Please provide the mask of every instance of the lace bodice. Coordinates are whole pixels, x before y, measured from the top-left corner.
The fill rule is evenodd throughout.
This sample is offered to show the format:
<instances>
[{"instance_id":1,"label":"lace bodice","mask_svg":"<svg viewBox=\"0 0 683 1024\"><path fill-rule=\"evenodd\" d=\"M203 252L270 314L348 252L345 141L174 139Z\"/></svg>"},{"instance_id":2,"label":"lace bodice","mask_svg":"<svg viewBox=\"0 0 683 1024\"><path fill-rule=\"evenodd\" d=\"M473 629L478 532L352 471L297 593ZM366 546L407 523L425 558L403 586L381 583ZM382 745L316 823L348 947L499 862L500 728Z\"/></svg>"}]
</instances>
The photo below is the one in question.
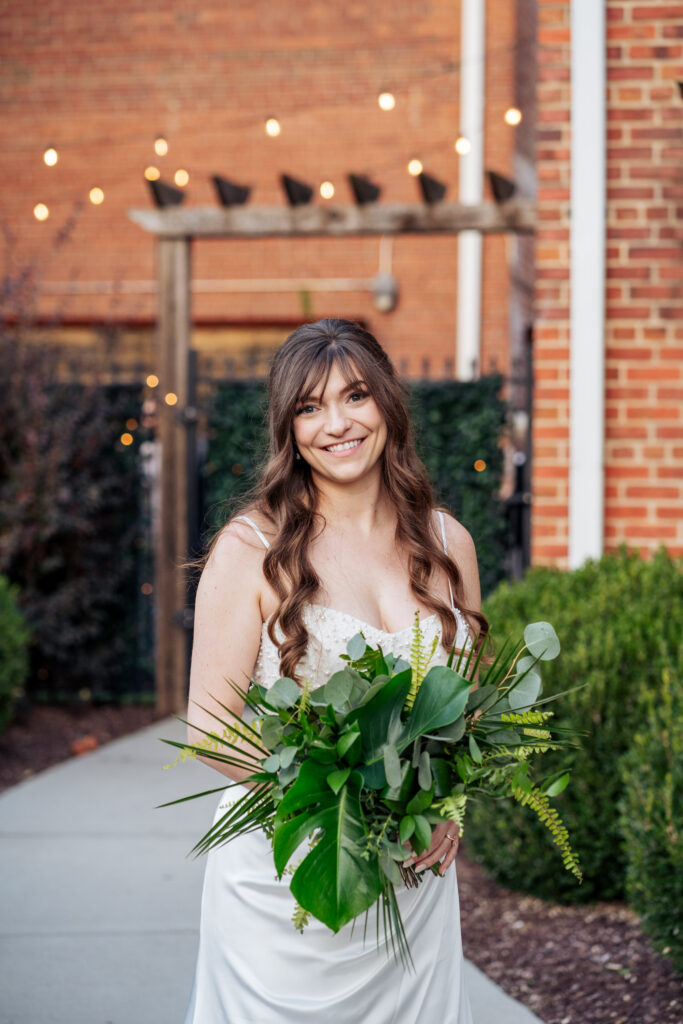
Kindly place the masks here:
<instances>
[{"instance_id":1,"label":"lace bodice","mask_svg":"<svg viewBox=\"0 0 683 1024\"><path fill-rule=\"evenodd\" d=\"M345 651L347 643L354 634L361 632L371 646L381 646L385 653L391 652L408 660L412 638L412 625L395 633L390 633L364 622L353 615L318 604L307 604L304 609L304 621L309 633L309 644L305 655L299 664L296 674L316 685L322 685L334 672L344 668L346 663L339 658ZM267 623L263 623L261 642L253 677L257 684L270 687L280 676L278 649L268 636ZM441 623L438 615L434 614L421 620L421 629L428 650L435 635L441 636ZM468 642L468 633L464 617L458 609L453 609L457 620L456 647L465 646ZM446 650L439 642L431 664L445 664L449 655Z\"/></svg>"}]
</instances>

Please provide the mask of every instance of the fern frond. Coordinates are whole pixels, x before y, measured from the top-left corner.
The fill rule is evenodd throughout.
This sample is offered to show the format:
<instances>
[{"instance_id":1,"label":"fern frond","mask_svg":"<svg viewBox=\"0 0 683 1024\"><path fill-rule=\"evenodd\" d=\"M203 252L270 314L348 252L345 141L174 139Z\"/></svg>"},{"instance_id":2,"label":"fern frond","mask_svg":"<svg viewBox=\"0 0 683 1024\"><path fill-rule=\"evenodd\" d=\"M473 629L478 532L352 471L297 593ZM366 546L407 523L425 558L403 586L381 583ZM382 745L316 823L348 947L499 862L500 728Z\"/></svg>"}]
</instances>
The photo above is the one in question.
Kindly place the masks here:
<instances>
[{"instance_id":1,"label":"fern frond","mask_svg":"<svg viewBox=\"0 0 683 1024\"><path fill-rule=\"evenodd\" d=\"M433 804L434 809L446 819L457 822L460 836L464 835L464 820L467 801L467 795L464 793L455 793Z\"/></svg>"},{"instance_id":2,"label":"fern frond","mask_svg":"<svg viewBox=\"0 0 683 1024\"><path fill-rule=\"evenodd\" d=\"M522 713L508 712L501 713L500 718L504 722L522 725L541 725L554 715L554 712L526 711Z\"/></svg>"},{"instance_id":3,"label":"fern frond","mask_svg":"<svg viewBox=\"0 0 683 1024\"><path fill-rule=\"evenodd\" d=\"M438 635L434 637L430 650L426 651L424 645L424 638L420 626L419 611L416 611L412 630L412 639L409 657L412 674L412 680L410 690L406 699L405 706L406 710L411 710L422 682L426 673L439 641Z\"/></svg>"},{"instance_id":4,"label":"fern frond","mask_svg":"<svg viewBox=\"0 0 683 1024\"><path fill-rule=\"evenodd\" d=\"M519 787L512 787L512 796L523 806L529 806L537 816L540 822L550 831L553 842L558 848L561 854L564 866L569 871L581 882L583 878L578 858L572 849L569 840L569 833L558 813L550 804L548 797L538 789L534 788L527 792Z\"/></svg>"},{"instance_id":5,"label":"fern frond","mask_svg":"<svg viewBox=\"0 0 683 1024\"><path fill-rule=\"evenodd\" d=\"M310 911L306 910L296 901L291 920L295 928L302 933L305 926L309 923L311 915Z\"/></svg>"}]
</instances>

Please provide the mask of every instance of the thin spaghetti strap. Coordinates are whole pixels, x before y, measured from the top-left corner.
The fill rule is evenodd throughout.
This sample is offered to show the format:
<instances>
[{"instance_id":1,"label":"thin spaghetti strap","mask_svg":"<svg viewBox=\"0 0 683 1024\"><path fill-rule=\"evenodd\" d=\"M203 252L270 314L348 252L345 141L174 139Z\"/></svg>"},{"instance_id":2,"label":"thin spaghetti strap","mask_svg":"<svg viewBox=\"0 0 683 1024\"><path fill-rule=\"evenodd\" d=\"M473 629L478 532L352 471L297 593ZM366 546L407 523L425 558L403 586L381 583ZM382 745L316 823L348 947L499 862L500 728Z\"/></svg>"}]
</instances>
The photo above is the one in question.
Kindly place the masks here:
<instances>
[{"instance_id":1,"label":"thin spaghetti strap","mask_svg":"<svg viewBox=\"0 0 683 1024\"><path fill-rule=\"evenodd\" d=\"M447 540L446 536L445 523L443 512L439 510L437 512L439 518L441 530L442 541L445 554L448 554ZM451 606L453 612L457 615L457 610L455 605L453 593L450 579L447 579Z\"/></svg>"},{"instance_id":2,"label":"thin spaghetti strap","mask_svg":"<svg viewBox=\"0 0 683 1024\"><path fill-rule=\"evenodd\" d=\"M239 520L246 522L254 531L267 549L270 547L270 543L258 526L248 517L244 515L239 515L234 517L234 521Z\"/></svg>"}]
</instances>

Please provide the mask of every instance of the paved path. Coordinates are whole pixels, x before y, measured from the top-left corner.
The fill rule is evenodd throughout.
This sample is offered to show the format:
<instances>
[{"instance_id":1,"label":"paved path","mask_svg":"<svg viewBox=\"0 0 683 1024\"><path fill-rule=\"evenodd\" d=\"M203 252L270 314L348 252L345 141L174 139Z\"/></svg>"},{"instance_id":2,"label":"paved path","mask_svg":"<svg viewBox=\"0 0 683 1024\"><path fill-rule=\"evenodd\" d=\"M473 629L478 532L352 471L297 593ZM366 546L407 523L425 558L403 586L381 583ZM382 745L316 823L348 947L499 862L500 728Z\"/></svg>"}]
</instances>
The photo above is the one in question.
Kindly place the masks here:
<instances>
[{"instance_id":1,"label":"paved path","mask_svg":"<svg viewBox=\"0 0 683 1024\"><path fill-rule=\"evenodd\" d=\"M203 862L185 859L189 848L211 821L214 797L158 811L156 804L215 785L212 770L193 762L165 772L160 767L174 757L173 750L156 741L158 736L182 738L185 727L170 719L79 758L73 759L24 782L0 796L0 1024L182 1024L194 968ZM466 965L475 1024L542 1024L533 1014L507 996L472 965Z\"/></svg>"}]
</instances>

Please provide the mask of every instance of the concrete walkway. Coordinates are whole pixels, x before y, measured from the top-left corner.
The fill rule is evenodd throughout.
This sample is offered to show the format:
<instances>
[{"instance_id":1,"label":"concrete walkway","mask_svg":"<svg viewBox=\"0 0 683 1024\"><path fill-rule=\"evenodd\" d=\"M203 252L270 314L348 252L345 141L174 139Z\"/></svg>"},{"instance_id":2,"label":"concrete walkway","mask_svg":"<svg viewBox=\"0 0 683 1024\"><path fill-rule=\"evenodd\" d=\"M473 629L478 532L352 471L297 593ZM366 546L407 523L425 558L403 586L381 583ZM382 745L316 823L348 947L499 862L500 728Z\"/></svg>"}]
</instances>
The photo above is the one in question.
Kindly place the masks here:
<instances>
[{"instance_id":1,"label":"concrete walkway","mask_svg":"<svg viewBox=\"0 0 683 1024\"><path fill-rule=\"evenodd\" d=\"M182 1024L193 975L204 862L185 859L189 849L210 823L216 798L211 797L166 809L155 809L159 803L221 784L217 775L201 764L191 763L163 772L161 766L174 758L173 749L159 743L157 737L182 739L185 727L170 719L79 758L73 759L24 782L0 796L0 1024ZM475 1024L542 1024L533 1014L507 996L472 965L466 965Z\"/></svg>"}]
</instances>

